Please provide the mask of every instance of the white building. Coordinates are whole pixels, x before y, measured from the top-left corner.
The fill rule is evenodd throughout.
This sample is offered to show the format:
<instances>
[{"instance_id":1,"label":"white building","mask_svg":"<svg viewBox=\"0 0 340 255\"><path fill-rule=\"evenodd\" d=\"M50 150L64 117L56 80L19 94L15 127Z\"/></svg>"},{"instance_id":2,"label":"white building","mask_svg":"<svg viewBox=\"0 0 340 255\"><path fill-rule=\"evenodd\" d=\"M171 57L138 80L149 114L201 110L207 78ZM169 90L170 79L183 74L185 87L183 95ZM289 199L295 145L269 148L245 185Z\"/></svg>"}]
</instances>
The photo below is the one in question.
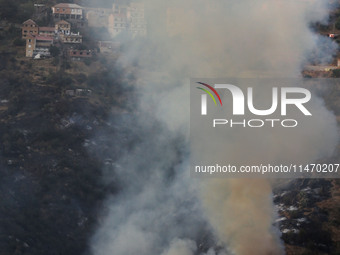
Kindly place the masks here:
<instances>
[{"instance_id":1,"label":"white building","mask_svg":"<svg viewBox=\"0 0 340 255\"><path fill-rule=\"evenodd\" d=\"M122 13L114 13L109 16L109 31L112 37L114 37L123 32L127 32L129 24L128 23L127 15Z\"/></svg>"},{"instance_id":2,"label":"white building","mask_svg":"<svg viewBox=\"0 0 340 255\"><path fill-rule=\"evenodd\" d=\"M144 5L143 3L132 3L128 5L123 5L113 4L112 13L109 17L109 31L112 37L114 37L121 33L125 32L129 34L134 37L137 36L146 36L147 31L146 28Z\"/></svg>"},{"instance_id":3,"label":"white building","mask_svg":"<svg viewBox=\"0 0 340 255\"><path fill-rule=\"evenodd\" d=\"M146 24L145 17L144 4L142 3L131 3L128 10L128 18L130 22L129 30L132 34L134 36L146 36L147 31L146 30Z\"/></svg>"}]
</instances>

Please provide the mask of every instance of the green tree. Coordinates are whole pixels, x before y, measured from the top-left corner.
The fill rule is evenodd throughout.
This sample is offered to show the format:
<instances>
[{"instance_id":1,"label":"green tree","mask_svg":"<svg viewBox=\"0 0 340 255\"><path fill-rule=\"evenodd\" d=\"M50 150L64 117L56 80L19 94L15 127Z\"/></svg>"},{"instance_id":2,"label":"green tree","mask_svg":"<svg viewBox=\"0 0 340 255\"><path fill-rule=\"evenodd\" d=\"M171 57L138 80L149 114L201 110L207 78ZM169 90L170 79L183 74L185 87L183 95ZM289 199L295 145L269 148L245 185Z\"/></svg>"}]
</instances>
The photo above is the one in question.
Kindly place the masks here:
<instances>
[{"instance_id":1,"label":"green tree","mask_svg":"<svg viewBox=\"0 0 340 255\"><path fill-rule=\"evenodd\" d=\"M53 45L51 45L49 50L51 55L51 56L56 57L60 54L60 49L57 47Z\"/></svg>"}]
</instances>

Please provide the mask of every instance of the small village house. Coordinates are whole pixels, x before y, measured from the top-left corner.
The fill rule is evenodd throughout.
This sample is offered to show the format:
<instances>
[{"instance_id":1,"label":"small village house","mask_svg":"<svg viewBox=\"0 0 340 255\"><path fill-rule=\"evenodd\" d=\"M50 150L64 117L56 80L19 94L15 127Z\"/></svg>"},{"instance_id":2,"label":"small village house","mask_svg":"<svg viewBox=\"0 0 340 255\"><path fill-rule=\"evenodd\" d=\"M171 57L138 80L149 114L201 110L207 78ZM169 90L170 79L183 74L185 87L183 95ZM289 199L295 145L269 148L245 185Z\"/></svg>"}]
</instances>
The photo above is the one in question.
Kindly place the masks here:
<instances>
[{"instance_id":1,"label":"small village house","mask_svg":"<svg viewBox=\"0 0 340 255\"><path fill-rule=\"evenodd\" d=\"M144 4L142 3L131 3L129 8L128 11L128 19L130 20L130 24L129 29L132 35L135 36L146 36L147 31L146 30L146 24L144 10Z\"/></svg>"},{"instance_id":2,"label":"small village house","mask_svg":"<svg viewBox=\"0 0 340 255\"><path fill-rule=\"evenodd\" d=\"M22 38L25 39L29 35L33 35L33 36L37 35L46 36L52 36L52 38L55 34L55 30L54 27L39 27L36 23L36 22L31 19L29 19L22 24Z\"/></svg>"},{"instance_id":3,"label":"small village house","mask_svg":"<svg viewBox=\"0 0 340 255\"><path fill-rule=\"evenodd\" d=\"M22 25L22 38L24 39L29 35L38 35L39 31L39 28L37 24L31 19L27 19Z\"/></svg>"},{"instance_id":4,"label":"small village house","mask_svg":"<svg viewBox=\"0 0 340 255\"><path fill-rule=\"evenodd\" d=\"M111 41L98 41L98 47L101 53L110 53L112 52L119 47L119 43Z\"/></svg>"},{"instance_id":5,"label":"small village house","mask_svg":"<svg viewBox=\"0 0 340 255\"><path fill-rule=\"evenodd\" d=\"M92 8L84 7L85 14L87 22L89 27L101 28L103 27L107 28L109 23L108 21L109 19L110 14L112 13L112 9L106 8Z\"/></svg>"},{"instance_id":6,"label":"small village house","mask_svg":"<svg viewBox=\"0 0 340 255\"><path fill-rule=\"evenodd\" d=\"M146 24L144 7L144 3L130 3L129 5L125 5L113 4L112 12L109 16L108 24L109 31L112 37L116 36L123 32L127 32L129 34L133 37L138 36L145 36L147 32L146 28Z\"/></svg>"},{"instance_id":7,"label":"small village house","mask_svg":"<svg viewBox=\"0 0 340 255\"><path fill-rule=\"evenodd\" d=\"M82 42L82 35L79 34L79 32L76 34L72 33L68 34L61 34L59 35L61 40L61 42L66 43L81 44Z\"/></svg>"},{"instance_id":8,"label":"small village house","mask_svg":"<svg viewBox=\"0 0 340 255\"><path fill-rule=\"evenodd\" d=\"M53 17L56 22L60 20L65 20L77 26L84 26L84 21L83 8L80 6L76 4L66 3L61 3L52 7L52 9Z\"/></svg>"},{"instance_id":9,"label":"small village house","mask_svg":"<svg viewBox=\"0 0 340 255\"><path fill-rule=\"evenodd\" d=\"M55 28L53 27L39 27L39 35L44 36L48 36L52 37L55 36Z\"/></svg>"},{"instance_id":10,"label":"small village house","mask_svg":"<svg viewBox=\"0 0 340 255\"><path fill-rule=\"evenodd\" d=\"M75 61L79 61L83 59L90 58L92 58L93 54L91 50L84 50L70 49L68 52L68 54L71 60Z\"/></svg>"},{"instance_id":11,"label":"small village house","mask_svg":"<svg viewBox=\"0 0 340 255\"><path fill-rule=\"evenodd\" d=\"M37 35L27 35L26 40L26 57L33 57L39 54L42 56L49 56L50 54L49 49L52 44L53 46L53 37L49 37Z\"/></svg>"},{"instance_id":12,"label":"small village house","mask_svg":"<svg viewBox=\"0 0 340 255\"><path fill-rule=\"evenodd\" d=\"M71 33L71 24L68 22L64 20L59 20L61 21L56 22L55 27L55 33L61 34L68 35Z\"/></svg>"},{"instance_id":13,"label":"small village house","mask_svg":"<svg viewBox=\"0 0 340 255\"><path fill-rule=\"evenodd\" d=\"M109 17L109 31L112 37L114 37L118 35L123 32L127 32L128 26L128 22L127 17L125 13L114 13L116 14L111 14Z\"/></svg>"}]
</instances>

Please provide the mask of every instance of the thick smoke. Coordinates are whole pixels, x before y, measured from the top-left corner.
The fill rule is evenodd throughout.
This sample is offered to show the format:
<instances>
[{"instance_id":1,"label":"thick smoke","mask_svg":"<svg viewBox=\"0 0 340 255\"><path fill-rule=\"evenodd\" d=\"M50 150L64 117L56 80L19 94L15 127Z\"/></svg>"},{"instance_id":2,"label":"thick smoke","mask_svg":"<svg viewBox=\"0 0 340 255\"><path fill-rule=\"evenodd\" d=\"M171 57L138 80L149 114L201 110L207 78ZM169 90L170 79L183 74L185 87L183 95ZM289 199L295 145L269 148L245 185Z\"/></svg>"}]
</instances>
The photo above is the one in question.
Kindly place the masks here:
<instances>
[{"instance_id":1,"label":"thick smoke","mask_svg":"<svg viewBox=\"0 0 340 255\"><path fill-rule=\"evenodd\" d=\"M189 151L188 139L189 113L189 77L299 77L303 63L319 42L318 38L310 29L310 23L327 19L326 1L281 0L188 0L184 1L174 0L165 1L145 0L148 22L148 38L126 44L126 50L119 61L124 66L138 65L138 78L136 86L140 91L139 112L127 120L120 120L121 129L127 128L136 141L124 154L118 162L115 175L107 174L106 179L114 179L123 189L107 201L107 214L92 241L92 253L96 255L157 255L218 254L256 255L284 253L275 229L272 224L275 213L272 205L271 186L267 180L199 180L190 178L188 160L190 154L195 155L200 148ZM298 134L287 146L285 138L274 132L269 137L259 133L256 139L248 141L240 134L231 146L237 146L238 151L231 147L220 150L219 158L230 154L243 160L250 151L244 151L246 145L255 150L254 158L269 157L280 162L289 161L289 155L295 155L305 161L312 161L321 156L329 156L337 143L337 132L334 117L328 112L319 99L312 108L317 110L323 121L322 125L309 126L305 131L308 135ZM261 147L255 146L261 138L268 140L270 154L261 153ZM329 43L329 49L333 47L332 42L323 40L323 45ZM328 57L318 52L320 59ZM293 153L288 149L299 148Z\"/></svg>"}]
</instances>

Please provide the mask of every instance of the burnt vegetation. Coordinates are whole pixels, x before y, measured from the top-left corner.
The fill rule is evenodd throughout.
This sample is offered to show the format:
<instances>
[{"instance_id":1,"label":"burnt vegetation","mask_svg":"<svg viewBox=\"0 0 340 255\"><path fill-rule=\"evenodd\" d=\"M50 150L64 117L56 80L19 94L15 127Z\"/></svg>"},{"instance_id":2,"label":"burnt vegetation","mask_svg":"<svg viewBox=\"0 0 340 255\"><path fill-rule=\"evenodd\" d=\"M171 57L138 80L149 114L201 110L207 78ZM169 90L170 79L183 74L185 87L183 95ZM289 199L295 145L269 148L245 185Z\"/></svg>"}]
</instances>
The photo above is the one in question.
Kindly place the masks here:
<instances>
[{"instance_id":1,"label":"burnt vegetation","mask_svg":"<svg viewBox=\"0 0 340 255\"><path fill-rule=\"evenodd\" d=\"M336 181L320 179L302 179L291 182L284 190L275 190L275 196L274 201L278 208L279 213L282 218L279 220L278 225L282 233L282 240L288 245L300 247L304 250L301 254L339 254L339 248L337 240L338 237L336 233L337 225L338 221L333 219L339 219L339 205L333 204L334 194L331 192L338 189ZM327 207L328 202L331 207Z\"/></svg>"}]
</instances>

